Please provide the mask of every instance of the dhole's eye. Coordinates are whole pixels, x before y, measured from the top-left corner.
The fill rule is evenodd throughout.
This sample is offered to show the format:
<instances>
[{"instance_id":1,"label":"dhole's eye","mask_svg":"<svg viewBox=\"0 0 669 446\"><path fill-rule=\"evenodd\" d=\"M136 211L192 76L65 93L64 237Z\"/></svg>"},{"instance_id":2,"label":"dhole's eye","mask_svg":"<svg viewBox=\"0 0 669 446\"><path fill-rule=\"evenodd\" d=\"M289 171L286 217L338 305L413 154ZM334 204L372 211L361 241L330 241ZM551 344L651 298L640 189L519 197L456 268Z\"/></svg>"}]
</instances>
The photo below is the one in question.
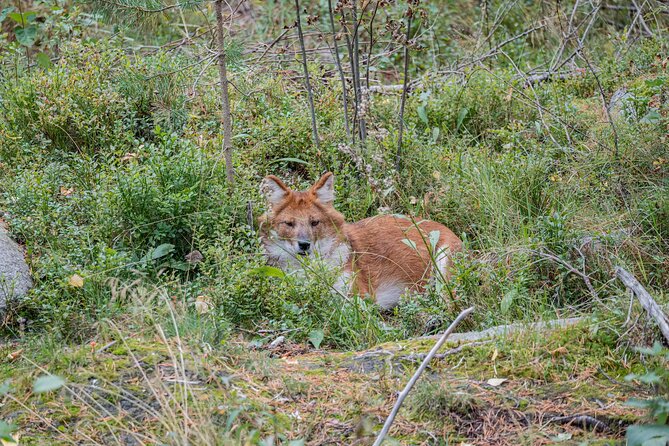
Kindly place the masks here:
<instances>
[{"instance_id":1,"label":"dhole's eye","mask_svg":"<svg viewBox=\"0 0 669 446\"><path fill-rule=\"evenodd\" d=\"M294 225L294 223L290 221L284 221L286 222L282 222L289 227L293 227Z\"/></svg>"},{"instance_id":2,"label":"dhole's eye","mask_svg":"<svg viewBox=\"0 0 669 446\"><path fill-rule=\"evenodd\" d=\"M313 220L312 222L311 220L311 226L314 227L319 226L317 225L321 222L317 220Z\"/></svg>"}]
</instances>

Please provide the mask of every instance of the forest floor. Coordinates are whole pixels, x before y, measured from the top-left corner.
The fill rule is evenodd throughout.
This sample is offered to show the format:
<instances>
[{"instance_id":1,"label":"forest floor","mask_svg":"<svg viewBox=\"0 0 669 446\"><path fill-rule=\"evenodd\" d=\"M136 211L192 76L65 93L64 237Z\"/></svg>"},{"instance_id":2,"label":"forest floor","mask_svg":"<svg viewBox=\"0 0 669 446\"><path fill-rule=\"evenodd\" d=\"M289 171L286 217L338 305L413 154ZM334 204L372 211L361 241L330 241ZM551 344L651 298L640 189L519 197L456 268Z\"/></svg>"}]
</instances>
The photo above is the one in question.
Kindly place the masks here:
<instances>
[{"instance_id":1,"label":"forest floor","mask_svg":"<svg viewBox=\"0 0 669 446\"><path fill-rule=\"evenodd\" d=\"M433 336L378 345L371 350L356 352L317 350L285 340L257 350L239 338L214 349L191 346L177 336L167 340L160 328L152 338L141 334L103 339L62 351L52 351L45 345L32 345L22 352L20 344L3 346L2 356L10 360L0 367L0 377L24 376L17 386L25 397L12 397L16 417L9 420L22 426L19 444L68 444L147 444L157 440L159 431L169 430L204 445L207 437L224 426L232 445L254 441L255 427L270 445L282 439L298 444L371 444L396 400L397 395L434 343ZM649 393L623 378L640 364L616 355L594 331L592 321L573 321L562 327L531 327L517 331L506 330L493 337L457 336L444 347L411 392L391 430L389 444L464 444L488 445L549 444L622 444L626 426L638 420L643 413L624 404L632 397L645 398ZM31 396L30 382L46 371L64 376L67 383L59 391Z\"/></svg>"}]
</instances>

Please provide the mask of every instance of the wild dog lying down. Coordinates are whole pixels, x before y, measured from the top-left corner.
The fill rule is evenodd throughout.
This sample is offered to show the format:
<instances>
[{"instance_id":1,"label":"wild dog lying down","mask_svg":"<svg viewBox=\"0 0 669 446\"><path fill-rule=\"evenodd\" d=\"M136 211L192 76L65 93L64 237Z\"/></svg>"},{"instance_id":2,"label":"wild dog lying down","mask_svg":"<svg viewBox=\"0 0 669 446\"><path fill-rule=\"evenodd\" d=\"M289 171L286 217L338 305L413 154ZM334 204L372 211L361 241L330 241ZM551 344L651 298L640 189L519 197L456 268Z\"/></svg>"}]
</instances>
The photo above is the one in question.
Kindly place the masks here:
<instances>
[{"instance_id":1,"label":"wild dog lying down","mask_svg":"<svg viewBox=\"0 0 669 446\"><path fill-rule=\"evenodd\" d=\"M368 218L355 223L346 223L343 216L334 207L334 175L328 171L307 191L292 191L277 176L269 175L262 181L261 190L267 198L269 209L261 218L261 237L269 263L287 270L296 270L301 268L305 256L318 257L334 268L341 268L341 276L335 287L345 293L355 292L373 297L378 305L384 308L396 306L405 290L421 291L436 268L443 277L448 278L449 255L462 249L462 242L450 229L437 222L425 220L412 221L409 217L387 215Z\"/></svg>"}]
</instances>

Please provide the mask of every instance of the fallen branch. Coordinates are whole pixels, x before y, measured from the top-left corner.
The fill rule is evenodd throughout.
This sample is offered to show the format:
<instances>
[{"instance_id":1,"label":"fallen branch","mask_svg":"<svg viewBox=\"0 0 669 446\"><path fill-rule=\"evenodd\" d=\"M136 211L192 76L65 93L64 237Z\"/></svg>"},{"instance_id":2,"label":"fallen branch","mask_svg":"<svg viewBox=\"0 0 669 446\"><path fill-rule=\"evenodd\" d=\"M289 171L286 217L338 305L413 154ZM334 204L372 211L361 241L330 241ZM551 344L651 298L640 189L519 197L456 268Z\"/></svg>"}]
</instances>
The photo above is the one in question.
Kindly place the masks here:
<instances>
[{"instance_id":1,"label":"fallen branch","mask_svg":"<svg viewBox=\"0 0 669 446\"><path fill-rule=\"evenodd\" d=\"M580 71L571 71L569 72L546 72L529 75L525 78L525 86L527 86L541 83L545 81L556 80L561 80L584 76L584 72Z\"/></svg>"},{"instance_id":2,"label":"fallen branch","mask_svg":"<svg viewBox=\"0 0 669 446\"><path fill-rule=\"evenodd\" d=\"M553 330L566 328L580 323L588 319L581 317L575 317L573 318L559 319L532 323L528 324L524 323L519 323L497 326L486 329L482 331L473 332L457 333L450 337L451 342L471 342L485 339L502 337L514 334L525 333L531 331L537 331L546 332ZM438 335L430 335L419 337L413 339L436 339Z\"/></svg>"},{"instance_id":3,"label":"fallen branch","mask_svg":"<svg viewBox=\"0 0 669 446\"><path fill-rule=\"evenodd\" d=\"M561 424L566 424L568 425L582 428L586 430L597 431L603 432L608 430L608 425L604 422L592 416L586 415L571 415L569 416L559 416L550 418L546 424L554 423Z\"/></svg>"},{"instance_id":4,"label":"fallen branch","mask_svg":"<svg viewBox=\"0 0 669 446\"><path fill-rule=\"evenodd\" d=\"M652 297L633 275L621 267L616 267L615 272L616 276L623 282L623 284L635 294L646 311L655 321L659 327L665 339L669 342L669 321L661 308Z\"/></svg>"},{"instance_id":5,"label":"fallen branch","mask_svg":"<svg viewBox=\"0 0 669 446\"><path fill-rule=\"evenodd\" d=\"M447 339L452 332L462 320L475 309L471 307L462 311L444 333L430 351L400 394L390 414L386 420L381 431L372 446L378 446L382 444L403 402L412 388L431 360Z\"/></svg>"},{"instance_id":6,"label":"fallen branch","mask_svg":"<svg viewBox=\"0 0 669 446\"><path fill-rule=\"evenodd\" d=\"M457 347L448 350L443 353L434 355L432 359L443 359L447 356L457 354L461 352L466 348L474 347L491 343L494 340L490 339L490 340L471 342L472 343L463 344ZM409 355L396 357L396 359L402 361L409 361L416 362L420 360L424 360L428 354L424 353L414 353Z\"/></svg>"}]
</instances>

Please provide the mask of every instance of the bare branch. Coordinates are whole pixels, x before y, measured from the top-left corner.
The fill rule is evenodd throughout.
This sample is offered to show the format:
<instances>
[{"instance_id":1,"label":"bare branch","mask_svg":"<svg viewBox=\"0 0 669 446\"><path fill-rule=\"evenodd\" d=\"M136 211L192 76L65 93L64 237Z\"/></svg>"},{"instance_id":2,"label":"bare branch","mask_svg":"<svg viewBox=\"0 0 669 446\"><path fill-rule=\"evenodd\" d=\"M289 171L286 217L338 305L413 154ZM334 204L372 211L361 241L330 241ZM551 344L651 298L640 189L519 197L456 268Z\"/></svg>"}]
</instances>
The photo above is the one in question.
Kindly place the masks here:
<instances>
[{"instance_id":1,"label":"bare branch","mask_svg":"<svg viewBox=\"0 0 669 446\"><path fill-rule=\"evenodd\" d=\"M622 281L624 285L628 288L635 294L646 311L655 321L660 329L665 339L669 342L669 321L661 308L652 297L633 275L621 267L617 267L615 271L616 276Z\"/></svg>"},{"instance_id":2,"label":"bare branch","mask_svg":"<svg viewBox=\"0 0 669 446\"><path fill-rule=\"evenodd\" d=\"M404 112L407 94L408 78L409 52L409 45L408 47L411 29L412 16L410 13L407 18L407 26L406 39L404 43L404 74L402 95L400 107L399 120L399 126L398 143L395 162L395 169L399 174L401 167L402 150L404 119Z\"/></svg>"},{"instance_id":3,"label":"bare branch","mask_svg":"<svg viewBox=\"0 0 669 446\"><path fill-rule=\"evenodd\" d=\"M300 9L299 0L295 0L296 16L296 21L299 39L302 55L302 62L305 78L305 85L307 90L309 106L311 115L312 131L313 140L316 147L320 146L317 127L316 118L313 100L313 97L308 68L306 55L305 46L300 17Z\"/></svg>"},{"instance_id":4,"label":"bare branch","mask_svg":"<svg viewBox=\"0 0 669 446\"><path fill-rule=\"evenodd\" d=\"M229 93L227 73L226 60L225 45L224 22L222 10L223 0L216 0L214 5L217 23L218 55L219 76L221 91L222 121L223 125L223 134L224 140L223 145L226 169L226 177L229 184L234 186L234 168L232 164L232 128Z\"/></svg>"},{"instance_id":5,"label":"bare branch","mask_svg":"<svg viewBox=\"0 0 669 446\"><path fill-rule=\"evenodd\" d=\"M348 109L346 81L341 63L334 22L334 15L332 5L332 0L328 0L328 5L329 17L333 39L333 50L335 57L336 66L339 73L340 79L342 86L342 90L344 114L345 126L348 140L353 141L349 125Z\"/></svg>"},{"instance_id":6,"label":"bare branch","mask_svg":"<svg viewBox=\"0 0 669 446\"><path fill-rule=\"evenodd\" d=\"M474 306L462 311L434 345L419 367L401 392L390 414L386 420L381 431L372 446L378 446L382 444L403 402L421 375L427 367L429 363L443 345L453 331L462 320L474 310Z\"/></svg>"}]
</instances>

